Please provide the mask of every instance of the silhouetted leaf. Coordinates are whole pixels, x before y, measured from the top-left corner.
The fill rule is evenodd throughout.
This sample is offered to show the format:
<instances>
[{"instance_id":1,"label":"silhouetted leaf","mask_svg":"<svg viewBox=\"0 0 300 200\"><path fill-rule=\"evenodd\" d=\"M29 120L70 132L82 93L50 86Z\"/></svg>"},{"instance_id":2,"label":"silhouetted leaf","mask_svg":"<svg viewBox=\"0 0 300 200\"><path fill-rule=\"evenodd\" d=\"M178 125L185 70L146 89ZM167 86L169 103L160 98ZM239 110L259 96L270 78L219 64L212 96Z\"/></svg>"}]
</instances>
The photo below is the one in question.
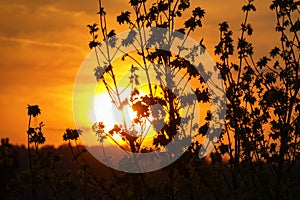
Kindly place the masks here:
<instances>
[{"instance_id":1,"label":"silhouetted leaf","mask_svg":"<svg viewBox=\"0 0 300 200\"><path fill-rule=\"evenodd\" d=\"M280 50L278 47L276 47L269 52L271 53L269 53L272 58L273 58L279 54Z\"/></svg>"},{"instance_id":2,"label":"silhouetted leaf","mask_svg":"<svg viewBox=\"0 0 300 200\"><path fill-rule=\"evenodd\" d=\"M251 11L256 11L256 10L255 6L251 3L247 4L249 5L244 5L242 8L243 12L249 11L253 10Z\"/></svg>"},{"instance_id":3,"label":"silhouetted leaf","mask_svg":"<svg viewBox=\"0 0 300 200\"><path fill-rule=\"evenodd\" d=\"M27 106L28 112L29 117L30 115L34 117L38 116L37 115L41 114L41 111L38 105L31 105L33 106L29 105Z\"/></svg>"},{"instance_id":4,"label":"silhouetted leaf","mask_svg":"<svg viewBox=\"0 0 300 200\"><path fill-rule=\"evenodd\" d=\"M115 30L111 30L108 34L107 36L110 37L112 37L116 35Z\"/></svg>"},{"instance_id":5,"label":"silhouetted leaf","mask_svg":"<svg viewBox=\"0 0 300 200\"><path fill-rule=\"evenodd\" d=\"M261 69L267 65L270 60L270 59L265 56L263 57L257 62L257 66Z\"/></svg>"},{"instance_id":6,"label":"silhouetted leaf","mask_svg":"<svg viewBox=\"0 0 300 200\"><path fill-rule=\"evenodd\" d=\"M117 16L117 22L120 24L124 24L126 21L126 23L130 23L130 14L132 14L128 11L124 11L126 12L121 12L121 15Z\"/></svg>"}]
</instances>

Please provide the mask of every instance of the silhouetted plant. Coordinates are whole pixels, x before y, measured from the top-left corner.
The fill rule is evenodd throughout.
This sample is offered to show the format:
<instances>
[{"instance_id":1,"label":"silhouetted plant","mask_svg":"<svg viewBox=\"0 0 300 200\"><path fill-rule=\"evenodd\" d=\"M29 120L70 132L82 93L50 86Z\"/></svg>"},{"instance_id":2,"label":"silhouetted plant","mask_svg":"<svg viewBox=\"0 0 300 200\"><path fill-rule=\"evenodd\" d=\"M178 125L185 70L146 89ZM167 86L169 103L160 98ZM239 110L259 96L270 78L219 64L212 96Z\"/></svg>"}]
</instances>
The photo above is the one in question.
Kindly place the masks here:
<instances>
[{"instance_id":1,"label":"silhouetted plant","mask_svg":"<svg viewBox=\"0 0 300 200\"><path fill-rule=\"evenodd\" d=\"M248 0L247 4L242 7L245 16L241 26L241 32L236 43L233 39L233 34L227 22L219 23L220 41L215 48L215 54L220 56L220 60L217 64L226 88L227 106L226 123L218 145L210 156L211 162L221 168L224 184L212 184L208 180L203 180L202 184L206 185L212 193L215 199L220 199L218 192L224 185L228 186L228 198L238 199L248 190L247 194L255 198L275 198L279 199L296 197L287 191L293 178L288 174L293 172L296 161L299 156L299 74L299 19L295 16L299 15L299 1L272 1L270 8L275 11L276 21L276 31L281 34L279 39L280 47L276 47L270 51L270 55L255 61L253 44L249 41L249 37L253 35L254 30L249 22L250 13L256 11L253 0ZM160 1L154 4L148 9L146 1L130 1L133 12L124 11L116 18L119 24L125 25L132 30L143 27L161 27L175 30L174 23L176 17L180 18L183 11L189 9L190 1ZM132 67L130 80L133 88L139 85L139 79L134 72L141 69L147 73L148 68L141 68L149 63L154 63L172 67L179 70L186 69L188 79L199 76L198 72L185 60L179 57L175 57L169 52L156 49L154 51L137 47L137 55L124 54L121 60L132 59L138 67ZM168 115L169 120L154 138L153 144L156 148L165 146L173 139L177 129L178 109L175 105L176 99L171 92L160 86L154 86L159 88L162 93L161 104ZM93 39L89 46L97 51L97 46L101 43L96 32L100 31L106 44L112 46L116 44L114 31L107 31L106 14L100 0L100 28L95 24L89 26ZM126 102L138 112L138 118L134 123L153 114L149 109L146 98L153 102L155 97L154 87L148 78L149 95L140 95L134 89L130 101ZM129 149L134 152L139 152L138 137L128 137L124 126L117 125L103 137L105 125L101 124L100 128L95 129L101 136L100 141L117 133L121 135L124 141L128 141ZM103 81L110 95L114 93L120 94L110 88L117 88L113 70L113 63L109 63L108 67L96 67L95 74L97 81ZM200 8L195 8L192 13L191 17L185 21L183 28L176 29L188 35L198 27L202 27L201 20L206 12ZM207 89L202 90L198 87L195 91L199 102L209 102L209 95ZM122 44L126 46L133 44L133 40L137 38L142 33L131 31ZM199 127L199 134L205 134L209 126L210 114L208 111L207 123ZM198 152L202 144L194 143L192 149L185 154ZM169 167L168 177L172 177L175 168L180 170L183 166L173 168L175 164ZM110 86L106 78L109 73L114 80L114 87ZM170 198L174 198L174 188L170 188ZM116 107L121 107L125 102L119 101ZM231 171L230 176L223 171ZM111 98L115 104L117 98ZM131 100L136 96L135 102ZM194 169L199 169L197 164ZM135 57L141 56L140 60ZM143 64L137 61L142 60Z\"/></svg>"},{"instance_id":2,"label":"silhouetted plant","mask_svg":"<svg viewBox=\"0 0 300 200\"><path fill-rule=\"evenodd\" d=\"M36 132L36 128L32 128L31 125L31 121L32 117L35 117L42 113L38 105L28 105L27 107L29 119L28 124L28 128L27 132L28 138L27 144L28 143L27 147L28 149L28 157L29 161L30 173L32 173L31 179L32 189L32 197L33 199L37 199L36 192L36 178L34 173L33 175L33 170L34 170L38 152L38 143L40 142L44 143L45 139L41 131L42 126L42 122L40 125L40 127L37 127L40 129L39 133ZM35 144L35 153L33 156L32 153L30 144L34 142Z\"/></svg>"},{"instance_id":3,"label":"silhouetted plant","mask_svg":"<svg viewBox=\"0 0 300 200\"><path fill-rule=\"evenodd\" d=\"M30 121L42 113L37 105L28 105L28 144L27 149L29 170L23 169L17 170L16 158L7 139L2 139L0 149L0 170L12 169L6 179L1 178L0 184L7 183L4 197L19 198L40 199L46 197L52 199L170 199L297 199L299 195L299 158L300 152L299 127L300 123L299 76L299 54L300 50L299 35L300 26L299 19L299 2L291 0L287 1L277 0L272 1L270 8L275 12L276 30L280 35L279 46L274 47L267 56L263 56L256 61L254 57L254 46L249 39L255 33L249 21L250 13L255 11L254 1L248 0L242 9L245 15L241 25L240 35L235 42L228 22L219 23L220 41L215 47L215 54L220 57L216 65L225 84L227 100L226 119L222 134L212 153L205 158L199 159L199 153L203 147L200 140L195 140L177 161L157 172L134 174L125 173L103 167L101 173L89 163L88 154L85 148L79 145L79 136L84 132L74 129L66 129L62 139L67 142L71 154L63 158L58 154L59 148L49 147L39 148L45 141L42 122L35 128ZM163 42L161 38L168 38L168 34L164 32L151 35L157 48L148 48L142 43L135 47L136 52L124 53L121 60L131 61L133 65L129 67L129 77L123 89L119 87L116 72L118 65L112 61L113 56L109 50L119 44L114 30L110 30L106 21L106 11L99 0L99 24L88 25L92 39L88 46L95 51L98 59L104 54L109 55L103 60L99 59L94 72L97 81L103 84L116 108L121 111L123 121L108 130L103 122L96 122L92 128L97 135L100 143L109 140L130 153L143 153L165 148L173 141L179 141L177 130L182 130L181 119L185 126L194 116L183 117L181 111L182 107L191 105L190 96L184 94L179 98L172 89L177 87L176 83L166 79L179 72L189 81L198 82L193 89L199 103L213 103L203 78L193 65L186 59L169 51L160 49ZM153 2L142 0L129 0L131 10L121 12L117 19L118 23L129 28L128 37L122 41L120 47L133 45L136 40L142 40L144 33L138 28L156 27L165 28L183 33L187 36L201 26L205 11L199 7L191 9L190 0L162 1ZM191 130L197 132L196 137L204 137L211 124L212 113L208 108L203 125L197 124ZM151 144L144 145L148 123L152 124L157 133L152 136ZM129 122L125 116L127 107L131 107L135 111L137 116ZM179 27L177 19L183 18L182 13L191 10L191 14ZM146 86L145 92L140 89L141 73L145 74ZM151 68L159 84L151 83ZM126 99L121 97L128 88L131 95ZM69 169L56 167L62 163L69 163ZM125 158L119 162L125 165L132 161ZM123 140L122 144L113 137L117 134ZM206 49L196 49L193 53L202 52ZM105 46L105 51L99 47L100 43Z\"/></svg>"},{"instance_id":4,"label":"silhouetted plant","mask_svg":"<svg viewBox=\"0 0 300 200\"><path fill-rule=\"evenodd\" d=\"M246 13L245 20L241 26L241 35L238 39L237 49L239 62L236 65L231 57L234 55L234 45L232 37L232 32L226 22L220 24L220 42L215 48L215 53L220 56L221 61L217 64L220 70L226 86L228 103L227 106L227 119L221 144L218 149L221 154L228 154L230 158L229 163L234 167L232 178L234 184L235 198L239 198L239 180L249 185L250 181L240 172L241 164L248 166L250 170L250 179L255 193L262 190L266 198L282 199L287 198L293 198L285 188L289 187L286 182L289 178L289 173L295 163L296 156L299 151L299 86L297 86L299 79L298 73L299 69L299 42L297 28L297 21L291 17L300 12L297 9L299 3L292 1L273 1L270 8L275 11L277 20L276 31L281 33L280 39L281 47L276 47L272 49L269 56L264 56L255 63L253 56L254 51L252 43L247 40L247 36L251 36L253 32L252 26L248 23L248 16L250 11L255 11L255 7L253 1L249 0L248 4L241 9ZM268 174L268 178L259 175L261 170L265 171ZM274 176L270 181L270 175Z\"/></svg>"},{"instance_id":5,"label":"silhouetted plant","mask_svg":"<svg viewBox=\"0 0 300 200\"><path fill-rule=\"evenodd\" d=\"M0 178L1 176L0 183L0 196L5 199L8 199L9 195L9 193L7 190L7 184L14 175L16 173L16 169L18 164L16 158L16 153L11 149L13 149L13 145L10 144L8 138L3 138L1 139L0 152Z\"/></svg>"},{"instance_id":6,"label":"silhouetted plant","mask_svg":"<svg viewBox=\"0 0 300 200\"><path fill-rule=\"evenodd\" d=\"M183 106L190 106L192 111L191 102L192 98L182 93L178 93L187 100L180 101L178 97L174 93L181 83L183 91L188 86L183 80L200 80L195 87L195 94L199 103L209 103L209 94L203 79L200 74L190 62L182 57L167 50L162 50L165 44L160 39L170 37L169 45L175 36L166 33L151 34L150 40L156 44L156 48L151 49L146 47L142 39L145 34L141 28L153 27L164 28L182 33L186 33L186 37L198 28L202 28L202 19L205 13L204 10L199 7L192 9L191 16L182 24L182 28L175 26L175 21L182 16L182 13L190 10L190 2L185 0L171 1L159 1L149 6L148 1L129 1L131 11L123 11L117 18L118 23L127 26L130 30L127 38L122 41L121 45L126 47L134 44L135 41L139 41L135 47L135 53L123 53L122 60L131 61L132 65L130 70L131 76L129 77L127 86L121 89L117 84L118 81L115 75L115 71L117 67L112 61L113 53L109 51L109 47L115 47L117 44L114 30L110 30L106 23L106 11L99 0L99 25L95 23L88 26L92 39L88 46L96 52L98 64L94 71L97 81L103 83L116 108L120 110L122 114L122 123L114 125L112 129L106 132L104 122L98 122L93 125L93 130L98 136L100 142L109 139L122 149L136 153L147 152L167 147L170 142L184 139L191 140L191 133L188 132L184 133L184 125L188 126L189 120L193 120L193 116L182 116L181 111ZM175 166L165 169L169 177L170 185L169 183L170 190L166 197L174 200L176 191L174 184L176 177ZM141 189L138 182L142 181L147 185L145 178L141 175L132 179L127 176L128 181L132 180L134 190L136 199L141 199ZM154 126L156 133L152 138L152 144L146 146L143 142L147 134L146 130L147 122ZM128 123L124 115L126 105L136 111L137 117ZM145 78L147 82L147 89L144 91L139 90L141 73L145 73ZM203 126L196 125L190 130L197 133L194 135L200 135L205 136L205 129L201 132L197 129ZM150 69L154 70L158 84L151 83ZM176 74L184 74L180 82L175 84L172 80ZM127 99L122 99L122 94L126 89L130 89L131 96ZM116 133L120 136L127 146L122 145L113 137ZM105 45L104 51L98 46L102 41L99 35L101 35L103 42L101 48ZM181 139L177 133L180 130L185 136ZM174 150L168 149L173 153L178 154L178 150ZM183 39L182 49L184 47L185 38ZM131 161L121 160L125 163ZM160 107L153 107L158 104ZM135 129L137 125L140 129ZM200 53L204 50L199 49Z\"/></svg>"},{"instance_id":7,"label":"silhouetted plant","mask_svg":"<svg viewBox=\"0 0 300 200\"><path fill-rule=\"evenodd\" d=\"M79 135L81 135L83 131L79 129L69 129L69 127L63 135L63 140L68 142L69 149L71 150L72 160L76 162L79 168L78 175L79 180L82 187L82 191L83 199L90 199L97 198L95 199L103 198L103 196L107 196L111 199L115 199L114 196L109 189L105 186L104 181L105 180L98 180L98 179L90 165L86 160L84 155L87 151L84 147L80 147L77 141L79 137Z\"/></svg>"},{"instance_id":8,"label":"silhouetted plant","mask_svg":"<svg viewBox=\"0 0 300 200\"><path fill-rule=\"evenodd\" d=\"M99 28L97 23L88 26L92 39L89 44L90 48L94 49L96 53L98 64L94 72L96 80L103 83L116 108L120 110L122 114L122 124L116 124L112 129L107 132L104 130L106 125L101 122L95 123L93 127L94 132L98 135L100 142L109 139L122 149L128 149L132 152L146 152L161 148L167 148L167 144L177 137L176 133L183 127L183 118L180 114L182 107L190 105L188 100L184 106L174 93L180 84L185 85L180 89L184 90L187 86L183 79L190 80L201 80L196 87L196 93L199 102L209 102L208 91L200 74L187 60L175 54L170 51L159 49L159 47L163 48L164 44L161 38L167 37L168 33L159 33L150 35L150 40L156 44L156 48L152 49L145 46L146 42L142 40L144 30L139 28L156 27L186 33L186 38L197 28L202 27L201 21L205 14L204 10L199 7L193 9L190 16L180 28L175 27L175 21L182 16L182 12L190 8L190 1L160 1L149 6L143 1L130 1L130 7L132 11L123 11L117 18L117 22L127 26L130 30L127 38L123 40L118 50L122 51L121 46L134 46L135 53L123 53L122 60L132 61L132 65L130 70L131 74L126 87L121 89L117 84L115 73L116 66L112 61L112 53L108 49L117 45L114 30L109 30L106 21L106 13L101 1L99 1ZM147 134L147 122L149 122L157 133L152 138L152 145L145 146L143 142ZM125 105L137 112L137 117L129 122L124 116L126 111L124 109ZM147 87L146 91L139 91L141 73L145 73L145 78L147 82ZM128 146L126 147L121 146L112 136L117 133ZM150 74L151 69L155 71L158 84L152 84ZM172 79L179 73L184 74L180 82L175 84ZM122 99L122 93L130 88L131 96L127 99ZM103 38L104 51L98 46L101 42L99 35ZM171 34L169 44L176 37ZM186 140L191 133L186 133ZM193 115L184 117L192 119ZM160 105L160 110L158 107L154 108L155 105ZM134 41L138 41L137 46L135 46ZM186 95L181 93L182 98ZM135 129L137 125L140 129Z\"/></svg>"}]
</instances>

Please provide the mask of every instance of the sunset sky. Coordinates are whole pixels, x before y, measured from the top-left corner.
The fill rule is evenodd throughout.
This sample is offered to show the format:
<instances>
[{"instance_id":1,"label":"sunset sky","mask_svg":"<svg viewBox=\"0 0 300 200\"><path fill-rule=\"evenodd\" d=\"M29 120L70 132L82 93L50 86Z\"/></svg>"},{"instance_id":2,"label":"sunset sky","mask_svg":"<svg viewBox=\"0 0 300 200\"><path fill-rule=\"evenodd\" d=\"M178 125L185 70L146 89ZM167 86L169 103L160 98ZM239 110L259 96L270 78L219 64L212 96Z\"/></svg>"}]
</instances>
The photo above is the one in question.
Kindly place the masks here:
<instances>
[{"instance_id":1,"label":"sunset sky","mask_svg":"<svg viewBox=\"0 0 300 200\"><path fill-rule=\"evenodd\" d=\"M90 51L88 44L90 37L86 25L97 22L97 0L16 0L0 0L0 92L1 121L0 132L0 138L9 137L12 144L25 144L28 119L26 108L28 104L32 105L36 104L40 106L42 114L37 120L45 122L45 135L48 143L57 145L62 143L62 135L66 128L75 128L73 120L72 107L72 90L77 71ZM190 35L197 40L203 37L209 53L213 55L213 48L216 44L218 39L218 22L228 21L235 34L234 35L236 40L243 17L241 6L247 1L229 0L192 0L194 6L199 6L207 11L203 22L204 28ZM278 36L274 31L275 21L275 16L269 9L269 1L254 2L258 11L250 15L250 22L254 28L254 34L251 38L254 44L257 59L269 52ZM116 16L122 11L127 9L128 0L102 0L108 14L110 28L119 31L127 29L116 24Z\"/></svg>"}]
</instances>

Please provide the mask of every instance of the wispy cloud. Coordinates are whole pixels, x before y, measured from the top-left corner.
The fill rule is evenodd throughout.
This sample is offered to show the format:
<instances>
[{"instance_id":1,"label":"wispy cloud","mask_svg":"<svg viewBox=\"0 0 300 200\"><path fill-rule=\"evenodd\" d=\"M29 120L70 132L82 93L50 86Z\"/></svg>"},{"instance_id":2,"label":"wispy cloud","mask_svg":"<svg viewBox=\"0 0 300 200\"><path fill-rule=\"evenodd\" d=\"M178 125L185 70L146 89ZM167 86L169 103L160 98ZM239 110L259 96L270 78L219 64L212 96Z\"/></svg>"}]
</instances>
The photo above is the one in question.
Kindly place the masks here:
<instances>
[{"instance_id":1,"label":"wispy cloud","mask_svg":"<svg viewBox=\"0 0 300 200\"><path fill-rule=\"evenodd\" d=\"M0 40L5 41L19 43L24 44L35 45L48 47L61 48L70 48L76 50L80 50L80 48L74 45L66 43L62 43L48 42L39 41L35 40L20 38L10 37L6 37L0 36Z\"/></svg>"}]
</instances>

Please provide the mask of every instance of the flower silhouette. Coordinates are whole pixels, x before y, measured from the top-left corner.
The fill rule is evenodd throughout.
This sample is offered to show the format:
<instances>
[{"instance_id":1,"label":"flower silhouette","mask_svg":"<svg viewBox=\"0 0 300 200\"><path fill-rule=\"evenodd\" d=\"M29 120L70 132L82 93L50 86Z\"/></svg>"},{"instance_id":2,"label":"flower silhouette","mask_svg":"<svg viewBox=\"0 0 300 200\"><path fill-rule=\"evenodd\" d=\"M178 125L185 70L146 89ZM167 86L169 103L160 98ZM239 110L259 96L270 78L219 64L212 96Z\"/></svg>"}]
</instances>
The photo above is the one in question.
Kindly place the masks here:
<instances>
[{"instance_id":1,"label":"flower silhouette","mask_svg":"<svg viewBox=\"0 0 300 200\"><path fill-rule=\"evenodd\" d=\"M28 116L31 116L36 117L37 115L41 114L41 111L38 105L31 105L33 106L29 105L27 106L28 112Z\"/></svg>"}]
</instances>

